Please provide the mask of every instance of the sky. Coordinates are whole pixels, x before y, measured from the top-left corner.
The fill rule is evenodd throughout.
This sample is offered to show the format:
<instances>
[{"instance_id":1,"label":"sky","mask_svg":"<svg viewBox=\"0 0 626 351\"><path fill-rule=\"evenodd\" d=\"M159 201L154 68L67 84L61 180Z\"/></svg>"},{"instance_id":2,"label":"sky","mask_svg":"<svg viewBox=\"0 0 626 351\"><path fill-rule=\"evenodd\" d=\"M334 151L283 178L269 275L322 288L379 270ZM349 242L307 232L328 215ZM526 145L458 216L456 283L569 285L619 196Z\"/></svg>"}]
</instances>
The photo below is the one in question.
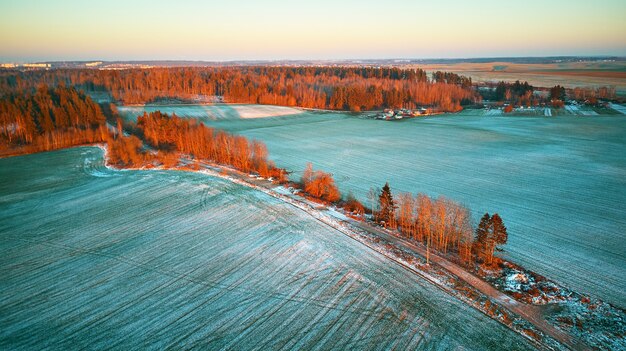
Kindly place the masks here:
<instances>
[{"instance_id":1,"label":"sky","mask_svg":"<svg viewBox=\"0 0 626 351\"><path fill-rule=\"evenodd\" d=\"M217 61L240 60L321 59L424 58L456 58L577 55L609 55L626 56L626 0L527 0L523 1L467 0L438 0L434 1L402 0L371 1L367 0L256 0L171 0L97 0L0 0L0 61L7 62L78 60L198 60Z\"/></svg>"}]
</instances>

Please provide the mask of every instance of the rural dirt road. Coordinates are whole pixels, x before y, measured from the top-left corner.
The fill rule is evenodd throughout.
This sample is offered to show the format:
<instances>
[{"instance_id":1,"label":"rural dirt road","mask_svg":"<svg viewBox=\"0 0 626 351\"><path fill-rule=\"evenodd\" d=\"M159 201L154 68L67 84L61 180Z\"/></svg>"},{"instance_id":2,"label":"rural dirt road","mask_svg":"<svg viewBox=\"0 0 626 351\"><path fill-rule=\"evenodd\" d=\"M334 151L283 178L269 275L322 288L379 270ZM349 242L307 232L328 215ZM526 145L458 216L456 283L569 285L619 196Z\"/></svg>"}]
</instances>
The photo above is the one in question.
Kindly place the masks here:
<instances>
[{"instance_id":1,"label":"rural dirt road","mask_svg":"<svg viewBox=\"0 0 626 351\"><path fill-rule=\"evenodd\" d=\"M493 301L512 312L520 316L532 324L539 330L546 334L573 350L589 350L589 347L579 340L548 323L543 316L540 307L519 302L510 297L482 279L472 274L458 265L430 251L430 258L431 264L436 264L466 282L477 290L490 297ZM418 254L424 258L426 255L425 247L416 245L402 238L389 234L383 230L368 224L351 219L348 219L349 224L361 229L377 235L393 243L398 246Z\"/></svg>"},{"instance_id":2,"label":"rural dirt road","mask_svg":"<svg viewBox=\"0 0 626 351\"><path fill-rule=\"evenodd\" d=\"M338 217L335 211L325 211L322 206L318 205L290 192L278 191L276 185L269 181L262 179L256 179L238 171L206 163L199 163L202 168L215 172L217 176L235 178L244 185L261 190L269 195L282 200L314 216L313 217L347 235L323 217L332 217L335 221L343 223L350 227L365 231L371 234L378 236L399 247L422 257L426 257L426 249L421 245L417 245L402 238L391 234L381 228L376 227L370 224L345 217ZM430 258L431 263L439 266L468 284L488 297L495 303L526 320L538 330L554 339L571 350L591 350L588 346L579 340L550 324L544 318L540 307L519 302L510 297L482 279L474 275L458 265L431 251ZM438 284L427 277L427 271L423 274L411 267L406 266L397 260L391 260L437 285ZM325 216L316 215L311 212L319 212L318 214L325 212ZM368 247L367 243L361 242Z\"/></svg>"}]
</instances>

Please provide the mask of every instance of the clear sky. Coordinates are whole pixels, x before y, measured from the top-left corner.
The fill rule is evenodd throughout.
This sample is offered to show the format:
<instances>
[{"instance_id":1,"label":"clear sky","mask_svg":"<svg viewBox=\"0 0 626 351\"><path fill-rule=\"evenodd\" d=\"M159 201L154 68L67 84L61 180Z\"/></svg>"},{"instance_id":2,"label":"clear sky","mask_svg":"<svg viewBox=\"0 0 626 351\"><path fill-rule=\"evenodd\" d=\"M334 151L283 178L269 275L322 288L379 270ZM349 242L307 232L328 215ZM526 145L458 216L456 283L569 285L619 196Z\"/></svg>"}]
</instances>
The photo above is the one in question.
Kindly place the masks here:
<instances>
[{"instance_id":1,"label":"clear sky","mask_svg":"<svg viewBox=\"0 0 626 351\"><path fill-rule=\"evenodd\" d=\"M219 1L181 0L48 0L0 0L0 61L73 60L164 60L324 59L361 58L434 58L567 55L613 55L626 56L626 0L527 0L523 1L467 0L387 0L381 1L359 0L256 0L223 0Z\"/></svg>"}]
</instances>

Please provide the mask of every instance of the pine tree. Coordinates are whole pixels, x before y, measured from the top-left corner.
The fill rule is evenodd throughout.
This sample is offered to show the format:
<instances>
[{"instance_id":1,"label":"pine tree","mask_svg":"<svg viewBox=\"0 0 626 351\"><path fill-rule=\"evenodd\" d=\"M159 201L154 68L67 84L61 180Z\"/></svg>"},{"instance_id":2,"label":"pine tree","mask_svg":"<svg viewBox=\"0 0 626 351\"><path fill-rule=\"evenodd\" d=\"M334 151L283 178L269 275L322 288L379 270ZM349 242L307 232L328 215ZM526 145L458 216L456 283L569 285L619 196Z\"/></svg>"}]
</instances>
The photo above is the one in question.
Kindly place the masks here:
<instances>
[{"instance_id":1,"label":"pine tree","mask_svg":"<svg viewBox=\"0 0 626 351\"><path fill-rule=\"evenodd\" d=\"M495 246L498 251L502 251L502 249L497 247L497 246L506 244L508 237L507 229L504 224L500 216L496 212L491 219Z\"/></svg>"},{"instance_id":2,"label":"pine tree","mask_svg":"<svg viewBox=\"0 0 626 351\"><path fill-rule=\"evenodd\" d=\"M475 242L477 247L477 251L483 256L483 260L487 262L487 258L490 245L489 240L490 242L491 222L492 222L491 217L489 213L485 213L481 219L477 228L476 229L476 233Z\"/></svg>"},{"instance_id":3,"label":"pine tree","mask_svg":"<svg viewBox=\"0 0 626 351\"><path fill-rule=\"evenodd\" d=\"M494 250L502 251L502 249L496 247L504 244L507 242L508 236L506 228L501 218L497 213L491 216L487 213L484 214L476 230L476 242L478 246L478 251L482 253L483 259L486 264L493 264Z\"/></svg>"},{"instance_id":4,"label":"pine tree","mask_svg":"<svg viewBox=\"0 0 626 351\"><path fill-rule=\"evenodd\" d=\"M395 227L395 205L388 182L387 182L382 189L381 193L379 197L379 205L378 220L380 223L384 223L387 228L391 227L391 228Z\"/></svg>"},{"instance_id":5,"label":"pine tree","mask_svg":"<svg viewBox=\"0 0 626 351\"><path fill-rule=\"evenodd\" d=\"M478 226L476 230L476 242L481 243L482 243L486 242L489 234L490 225L491 221L491 217L489 213L485 213L481 219Z\"/></svg>"}]
</instances>

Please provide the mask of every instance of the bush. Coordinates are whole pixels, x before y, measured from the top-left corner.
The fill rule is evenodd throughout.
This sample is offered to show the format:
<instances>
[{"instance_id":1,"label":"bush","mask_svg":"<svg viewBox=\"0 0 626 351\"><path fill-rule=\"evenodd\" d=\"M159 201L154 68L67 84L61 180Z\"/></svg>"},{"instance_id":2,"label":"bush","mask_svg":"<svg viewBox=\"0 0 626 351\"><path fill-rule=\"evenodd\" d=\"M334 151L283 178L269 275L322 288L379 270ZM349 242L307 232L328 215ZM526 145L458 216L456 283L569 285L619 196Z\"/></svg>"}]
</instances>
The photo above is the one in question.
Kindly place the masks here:
<instances>
[{"instance_id":1,"label":"bush","mask_svg":"<svg viewBox=\"0 0 626 351\"><path fill-rule=\"evenodd\" d=\"M359 216L363 216L365 212L364 206L350 193L347 197L343 205L343 207L346 211L356 215Z\"/></svg>"},{"instance_id":2,"label":"bush","mask_svg":"<svg viewBox=\"0 0 626 351\"><path fill-rule=\"evenodd\" d=\"M138 138L134 136L127 136L129 137L120 136L115 140L111 135L108 140L109 162L114 165L125 167L137 167L143 165L145 158L142 151L143 145L142 141Z\"/></svg>"},{"instance_id":3,"label":"bush","mask_svg":"<svg viewBox=\"0 0 626 351\"><path fill-rule=\"evenodd\" d=\"M311 196L330 202L335 202L340 200L341 196L337 187L331 174L321 171L313 171L312 165L309 162L303 174L302 179L304 191Z\"/></svg>"}]
</instances>

